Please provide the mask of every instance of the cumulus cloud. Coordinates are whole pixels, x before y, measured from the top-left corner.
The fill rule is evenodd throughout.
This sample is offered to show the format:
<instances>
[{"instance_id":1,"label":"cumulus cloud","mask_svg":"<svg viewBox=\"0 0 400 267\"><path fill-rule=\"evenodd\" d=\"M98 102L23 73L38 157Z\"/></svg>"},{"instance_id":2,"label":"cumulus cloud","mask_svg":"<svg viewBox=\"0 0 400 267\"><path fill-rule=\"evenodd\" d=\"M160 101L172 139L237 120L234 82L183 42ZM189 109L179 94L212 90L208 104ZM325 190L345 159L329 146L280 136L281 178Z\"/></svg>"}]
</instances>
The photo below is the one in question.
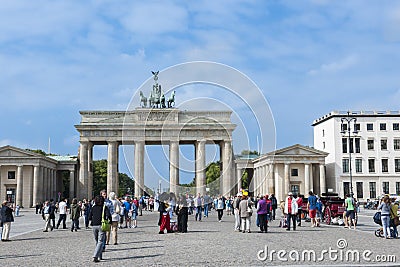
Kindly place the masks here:
<instances>
[{"instance_id":1,"label":"cumulus cloud","mask_svg":"<svg viewBox=\"0 0 400 267\"><path fill-rule=\"evenodd\" d=\"M355 55L350 55L338 61L323 64L319 67L315 69L313 69L309 71L308 72L309 75L314 75L322 73L336 72L340 71L345 70L357 64L358 62L358 57Z\"/></svg>"}]
</instances>

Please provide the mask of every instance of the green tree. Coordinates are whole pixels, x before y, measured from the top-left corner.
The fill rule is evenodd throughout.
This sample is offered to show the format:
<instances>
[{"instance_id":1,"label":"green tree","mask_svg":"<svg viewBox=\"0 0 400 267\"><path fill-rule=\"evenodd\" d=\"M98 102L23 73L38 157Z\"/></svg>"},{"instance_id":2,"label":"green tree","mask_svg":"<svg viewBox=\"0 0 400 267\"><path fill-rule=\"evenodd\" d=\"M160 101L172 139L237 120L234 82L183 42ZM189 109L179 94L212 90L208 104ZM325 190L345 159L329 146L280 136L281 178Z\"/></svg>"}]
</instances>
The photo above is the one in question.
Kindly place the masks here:
<instances>
[{"instance_id":1,"label":"green tree","mask_svg":"<svg viewBox=\"0 0 400 267\"><path fill-rule=\"evenodd\" d=\"M134 191L134 180L124 173L119 173L119 190L118 195L121 196L128 194L128 195L132 195Z\"/></svg>"},{"instance_id":2,"label":"green tree","mask_svg":"<svg viewBox=\"0 0 400 267\"><path fill-rule=\"evenodd\" d=\"M106 189L107 185L107 162L106 158L101 160L97 160L93 161L93 192L94 196L99 194L101 190Z\"/></svg>"},{"instance_id":3,"label":"green tree","mask_svg":"<svg viewBox=\"0 0 400 267\"><path fill-rule=\"evenodd\" d=\"M241 187L244 189L248 189L249 183L249 176L247 170L245 170L242 175L241 179L242 183Z\"/></svg>"},{"instance_id":4,"label":"green tree","mask_svg":"<svg viewBox=\"0 0 400 267\"><path fill-rule=\"evenodd\" d=\"M212 162L207 166L206 171L206 186L210 189L209 192L210 195L217 195L219 194L220 184L219 179L221 175L220 166L220 161L216 161L218 162Z\"/></svg>"},{"instance_id":5,"label":"green tree","mask_svg":"<svg viewBox=\"0 0 400 267\"><path fill-rule=\"evenodd\" d=\"M243 150L241 153L241 155L255 155L259 156L260 155L258 151L254 150L254 151L247 150Z\"/></svg>"}]
</instances>

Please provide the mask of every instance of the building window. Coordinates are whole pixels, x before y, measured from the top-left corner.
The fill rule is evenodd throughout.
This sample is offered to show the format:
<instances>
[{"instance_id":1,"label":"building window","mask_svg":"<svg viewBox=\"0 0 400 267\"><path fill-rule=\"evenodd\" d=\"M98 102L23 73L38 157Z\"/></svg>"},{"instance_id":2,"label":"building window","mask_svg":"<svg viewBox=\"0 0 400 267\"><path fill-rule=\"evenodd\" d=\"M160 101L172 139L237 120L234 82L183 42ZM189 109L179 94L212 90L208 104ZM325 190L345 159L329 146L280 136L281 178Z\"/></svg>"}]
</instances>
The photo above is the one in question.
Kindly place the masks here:
<instances>
[{"instance_id":1,"label":"building window","mask_svg":"<svg viewBox=\"0 0 400 267\"><path fill-rule=\"evenodd\" d=\"M347 138L342 138L342 153L347 153Z\"/></svg>"},{"instance_id":2,"label":"building window","mask_svg":"<svg viewBox=\"0 0 400 267\"><path fill-rule=\"evenodd\" d=\"M363 198L363 183L361 182L357 182L356 185L357 194L357 198Z\"/></svg>"},{"instance_id":3,"label":"building window","mask_svg":"<svg viewBox=\"0 0 400 267\"><path fill-rule=\"evenodd\" d=\"M382 131L386 131L386 123L380 123L380 130Z\"/></svg>"},{"instance_id":4,"label":"building window","mask_svg":"<svg viewBox=\"0 0 400 267\"><path fill-rule=\"evenodd\" d=\"M396 195L400 195L400 182L396 182Z\"/></svg>"},{"instance_id":5,"label":"building window","mask_svg":"<svg viewBox=\"0 0 400 267\"><path fill-rule=\"evenodd\" d=\"M327 148L326 147L326 145L324 141L323 143L323 149Z\"/></svg>"},{"instance_id":6,"label":"building window","mask_svg":"<svg viewBox=\"0 0 400 267\"><path fill-rule=\"evenodd\" d=\"M367 131L373 131L373 124L372 123L368 123L367 126Z\"/></svg>"},{"instance_id":7,"label":"building window","mask_svg":"<svg viewBox=\"0 0 400 267\"><path fill-rule=\"evenodd\" d=\"M388 173L388 159L382 159L381 163L382 161L382 172L386 173L387 171Z\"/></svg>"},{"instance_id":8,"label":"building window","mask_svg":"<svg viewBox=\"0 0 400 267\"><path fill-rule=\"evenodd\" d=\"M387 150L387 139L381 139L381 150Z\"/></svg>"},{"instance_id":9,"label":"building window","mask_svg":"<svg viewBox=\"0 0 400 267\"><path fill-rule=\"evenodd\" d=\"M368 151L369 150L374 150L374 140L372 139L371 139L367 140Z\"/></svg>"},{"instance_id":10,"label":"building window","mask_svg":"<svg viewBox=\"0 0 400 267\"><path fill-rule=\"evenodd\" d=\"M343 159L342 163L343 173L348 173L349 171L349 159Z\"/></svg>"},{"instance_id":11,"label":"building window","mask_svg":"<svg viewBox=\"0 0 400 267\"><path fill-rule=\"evenodd\" d=\"M325 137L325 132L323 128L322 133L322 137Z\"/></svg>"},{"instance_id":12,"label":"building window","mask_svg":"<svg viewBox=\"0 0 400 267\"><path fill-rule=\"evenodd\" d=\"M355 164L356 172L358 173L362 173L362 159L355 159Z\"/></svg>"},{"instance_id":13,"label":"building window","mask_svg":"<svg viewBox=\"0 0 400 267\"><path fill-rule=\"evenodd\" d=\"M395 159L395 172L400 172L400 159Z\"/></svg>"},{"instance_id":14,"label":"building window","mask_svg":"<svg viewBox=\"0 0 400 267\"><path fill-rule=\"evenodd\" d=\"M344 196L349 195L350 195L350 183L348 182L343 182Z\"/></svg>"},{"instance_id":15,"label":"building window","mask_svg":"<svg viewBox=\"0 0 400 267\"><path fill-rule=\"evenodd\" d=\"M341 131L343 132L347 131L347 124L341 124Z\"/></svg>"},{"instance_id":16,"label":"building window","mask_svg":"<svg viewBox=\"0 0 400 267\"><path fill-rule=\"evenodd\" d=\"M383 193L385 194L389 194L389 182L383 182L382 185Z\"/></svg>"},{"instance_id":17,"label":"building window","mask_svg":"<svg viewBox=\"0 0 400 267\"><path fill-rule=\"evenodd\" d=\"M369 182L369 186L370 196L371 199L375 199L376 197L376 182Z\"/></svg>"},{"instance_id":18,"label":"building window","mask_svg":"<svg viewBox=\"0 0 400 267\"><path fill-rule=\"evenodd\" d=\"M393 129L394 131L398 131L399 129L399 123L393 123Z\"/></svg>"},{"instance_id":19,"label":"building window","mask_svg":"<svg viewBox=\"0 0 400 267\"><path fill-rule=\"evenodd\" d=\"M400 150L400 139L394 139L394 150Z\"/></svg>"},{"instance_id":20,"label":"building window","mask_svg":"<svg viewBox=\"0 0 400 267\"><path fill-rule=\"evenodd\" d=\"M291 176L298 176L298 169L291 169Z\"/></svg>"},{"instance_id":21,"label":"building window","mask_svg":"<svg viewBox=\"0 0 400 267\"><path fill-rule=\"evenodd\" d=\"M358 123L354 125L354 129L357 133L358 130L359 132L361 128L359 123Z\"/></svg>"},{"instance_id":22,"label":"building window","mask_svg":"<svg viewBox=\"0 0 400 267\"><path fill-rule=\"evenodd\" d=\"M355 138L355 153L360 153L360 138Z\"/></svg>"},{"instance_id":23,"label":"building window","mask_svg":"<svg viewBox=\"0 0 400 267\"><path fill-rule=\"evenodd\" d=\"M368 159L368 168L370 173L374 173L375 171L375 159Z\"/></svg>"},{"instance_id":24,"label":"building window","mask_svg":"<svg viewBox=\"0 0 400 267\"><path fill-rule=\"evenodd\" d=\"M354 153L354 149L353 145L354 141L353 143L353 138L351 138L350 141L349 147L350 153Z\"/></svg>"},{"instance_id":25,"label":"building window","mask_svg":"<svg viewBox=\"0 0 400 267\"><path fill-rule=\"evenodd\" d=\"M16 175L15 171L8 171L8 179L16 179Z\"/></svg>"},{"instance_id":26,"label":"building window","mask_svg":"<svg viewBox=\"0 0 400 267\"><path fill-rule=\"evenodd\" d=\"M299 185L292 185L290 186L291 188L291 192L294 194L298 195L299 193Z\"/></svg>"}]
</instances>

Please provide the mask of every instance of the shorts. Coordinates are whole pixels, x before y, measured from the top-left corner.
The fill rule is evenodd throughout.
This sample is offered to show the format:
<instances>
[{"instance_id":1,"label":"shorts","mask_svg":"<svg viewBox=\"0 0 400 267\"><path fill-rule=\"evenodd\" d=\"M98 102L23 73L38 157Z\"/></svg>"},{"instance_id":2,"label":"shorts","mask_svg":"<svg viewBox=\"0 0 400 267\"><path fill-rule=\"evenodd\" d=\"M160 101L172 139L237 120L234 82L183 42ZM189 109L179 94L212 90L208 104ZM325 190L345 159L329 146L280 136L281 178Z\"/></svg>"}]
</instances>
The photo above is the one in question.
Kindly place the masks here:
<instances>
[{"instance_id":1,"label":"shorts","mask_svg":"<svg viewBox=\"0 0 400 267\"><path fill-rule=\"evenodd\" d=\"M347 210L346 213L346 217L351 219L355 219L355 214L354 210Z\"/></svg>"},{"instance_id":2,"label":"shorts","mask_svg":"<svg viewBox=\"0 0 400 267\"><path fill-rule=\"evenodd\" d=\"M309 214L310 218L315 218L316 216L316 209L312 210L309 210Z\"/></svg>"}]
</instances>

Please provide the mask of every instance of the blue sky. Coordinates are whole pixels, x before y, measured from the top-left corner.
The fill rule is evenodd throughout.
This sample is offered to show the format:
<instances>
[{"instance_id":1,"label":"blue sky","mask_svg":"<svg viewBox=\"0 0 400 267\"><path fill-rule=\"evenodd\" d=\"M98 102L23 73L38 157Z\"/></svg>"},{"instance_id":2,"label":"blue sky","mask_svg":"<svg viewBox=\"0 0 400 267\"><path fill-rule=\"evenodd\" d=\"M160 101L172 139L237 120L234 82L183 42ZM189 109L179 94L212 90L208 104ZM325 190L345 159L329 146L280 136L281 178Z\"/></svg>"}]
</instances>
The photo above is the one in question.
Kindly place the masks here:
<instances>
[{"instance_id":1,"label":"blue sky","mask_svg":"<svg viewBox=\"0 0 400 267\"><path fill-rule=\"evenodd\" d=\"M51 140L51 152L59 154L77 154L79 136L73 125L80 123L79 110L94 110L98 109L125 110L138 87L151 76L150 70L161 70L180 63L198 60L220 62L241 71L256 83L269 103L276 124L276 148L297 144L313 145L312 121L332 110L399 110L400 94L400 3L396 1L328 1L320 0L298 1L230 1L44 1L3 1L0 5L0 122L0 145L13 145L18 147L47 149L49 136ZM105 149L95 150L95 157L106 157Z\"/></svg>"}]
</instances>

